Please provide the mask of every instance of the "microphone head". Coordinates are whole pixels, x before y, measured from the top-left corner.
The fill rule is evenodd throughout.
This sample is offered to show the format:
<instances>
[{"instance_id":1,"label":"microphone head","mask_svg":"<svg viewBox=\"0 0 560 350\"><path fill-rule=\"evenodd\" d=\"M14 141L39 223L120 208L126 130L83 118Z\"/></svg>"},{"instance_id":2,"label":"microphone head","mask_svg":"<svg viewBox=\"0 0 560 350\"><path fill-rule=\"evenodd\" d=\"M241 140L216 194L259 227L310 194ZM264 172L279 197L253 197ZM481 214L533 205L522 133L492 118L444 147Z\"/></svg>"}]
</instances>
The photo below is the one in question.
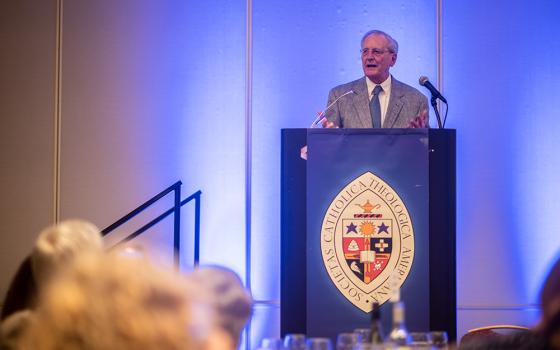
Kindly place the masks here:
<instances>
[{"instance_id":1,"label":"microphone head","mask_svg":"<svg viewBox=\"0 0 560 350\"><path fill-rule=\"evenodd\" d=\"M423 86L429 81L428 77L425 76L421 76L419 79L419 84Z\"/></svg>"}]
</instances>

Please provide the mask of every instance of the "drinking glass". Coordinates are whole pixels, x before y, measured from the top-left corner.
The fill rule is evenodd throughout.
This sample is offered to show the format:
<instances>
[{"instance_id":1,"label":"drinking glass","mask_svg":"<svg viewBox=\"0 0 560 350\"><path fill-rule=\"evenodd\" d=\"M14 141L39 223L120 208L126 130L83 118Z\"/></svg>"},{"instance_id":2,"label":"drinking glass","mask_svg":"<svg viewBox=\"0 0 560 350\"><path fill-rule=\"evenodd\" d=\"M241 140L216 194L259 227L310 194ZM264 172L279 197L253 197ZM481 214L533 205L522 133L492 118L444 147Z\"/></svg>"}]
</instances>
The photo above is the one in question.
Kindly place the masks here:
<instances>
[{"instance_id":1,"label":"drinking glass","mask_svg":"<svg viewBox=\"0 0 560 350\"><path fill-rule=\"evenodd\" d=\"M444 331L433 331L435 332L430 332L430 334L433 346L437 349L448 349L448 336L446 332Z\"/></svg>"},{"instance_id":2,"label":"drinking glass","mask_svg":"<svg viewBox=\"0 0 560 350\"><path fill-rule=\"evenodd\" d=\"M283 343L281 339L275 338L263 338L261 342L261 349L278 350L283 350Z\"/></svg>"},{"instance_id":3,"label":"drinking glass","mask_svg":"<svg viewBox=\"0 0 560 350\"><path fill-rule=\"evenodd\" d=\"M328 338L315 337L313 338L308 338L307 341L307 349L310 350L333 350L332 341Z\"/></svg>"},{"instance_id":4,"label":"drinking glass","mask_svg":"<svg viewBox=\"0 0 560 350\"><path fill-rule=\"evenodd\" d=\"M371 336L371 329L367 328L359 328L354 330L354 333L359 335L360 337L359 343L365 343L370 342Z\"/></svg>"},{"instance_id":5,"label":"drinking glass","mask_svg":"<svg viewBox=\"0 0 560 350\"><path fill-rule=\"evenodd\" d=\"M361 336L359 334L355 333L341 333L337 335L336 350L353 350L355 345L361 340Z\"/></svg>"},{"instance_id":6,"label":"drinking glass","mask_svg":"<svg viewBox=\"0 0 560 350\"><path fill-rule=\"evenodd\" d=\"M368 342L361 342L363 343L358 343L354 346L353 350L383 350L384 348L382 344L372 344Z\"/></svg>"},{"instance_id":7,"label":"drinking glass","mask_svg":"<svg viewBox=\"0 0 560 350\"><path fill-rule=\"evenodd\" d=\"M411 343L411 347L415 349L428 350L432 349L432 344L431 333L419 332L412 332L410 333Z\"/></svg>"},{"instance_id":8,"label":"drinking glass","mask_svg":"<svg viewBox=\"0 0 560 350\"><path fill-rule=\"evenodd\" d=\"M306 348L306 338L305 334L287 334L284 339L284 348L287 350L305 350Z\"/></svg>"}]
</instances>

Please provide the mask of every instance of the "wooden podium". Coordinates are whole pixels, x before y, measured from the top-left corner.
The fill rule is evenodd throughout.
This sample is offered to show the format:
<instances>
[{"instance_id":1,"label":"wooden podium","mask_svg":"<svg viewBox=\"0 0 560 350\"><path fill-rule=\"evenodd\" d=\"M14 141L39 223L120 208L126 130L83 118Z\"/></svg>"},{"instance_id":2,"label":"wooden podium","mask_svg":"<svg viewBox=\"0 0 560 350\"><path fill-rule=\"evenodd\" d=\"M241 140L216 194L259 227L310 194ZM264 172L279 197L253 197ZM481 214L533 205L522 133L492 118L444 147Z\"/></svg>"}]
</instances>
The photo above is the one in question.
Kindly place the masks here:
<instances>
[{"instance_id":1,"label":"wooden podium","mask_svg":"<svg viewBox=\"0 0 560 350\"><path fill-rule=\"evenodd\" d=\"M455 186L455 130L419 129L283 129L282 134L281 201L281 333L303 333L309 336L326 336L334 339L338 333L368 326L370 317L368 306L380 299L383 326L386 332L391 328L390 302L385 302L389 288L400 278L400 295L406 306L406 322L410 331L447 331L451 342L456 339L456 250L455 213L456 209ZM308 161L300 158L300 149L308 144ZM406 256L409 251L413 251L413 259Z\"/></svg>"}]
</instances>

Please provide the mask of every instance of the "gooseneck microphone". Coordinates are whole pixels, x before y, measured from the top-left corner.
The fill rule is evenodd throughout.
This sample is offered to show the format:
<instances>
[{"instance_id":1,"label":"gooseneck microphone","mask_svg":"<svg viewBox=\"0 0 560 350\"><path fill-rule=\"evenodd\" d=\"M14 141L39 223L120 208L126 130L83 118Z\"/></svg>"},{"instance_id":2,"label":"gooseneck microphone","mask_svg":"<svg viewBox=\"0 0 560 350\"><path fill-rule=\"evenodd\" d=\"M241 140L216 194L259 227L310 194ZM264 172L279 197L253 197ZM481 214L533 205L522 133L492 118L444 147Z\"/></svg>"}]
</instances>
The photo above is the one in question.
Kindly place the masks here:
<instances>
[{"instance_id":1,"label":"gooseneck microphone","mask_svg":"<svg viewBox=\"0 0 560 350\"><path fill-rule=\"evenodd\" d=\"M432 96L441 100L442 102L447 103L447 101L435 87L430 83L429 79L425 76L421 76L419 79L419 84L427 88L431 92Z\"/></svg>"},{"instance_id":2,"label":"gooseneck microphone","mask_svg":"<svg viewBox=\"0 0 560 350\"><path fill-rule=\"evenodd\" d=\"M435 112L438 124L438 127L441 129L445 127L442 123L440 115L437 106L437 99L439 99L447 105L447 101L435 87L430 83L429 79L425 76L421 76L419 79L419 84L427 88L431 93L431 104Z\"/></svg>"},{"instance_id":3,"label":"gooseneck microphone","mask_svg":"<svg viewBox=\"0 0 560 350\"><path fill-rule=\"evenodd\" d=\"M313 128L320 123L325 119L325 113L337 102L343 97L353 93L355 92L353 90L349 90L337 98L331 103L322 111L317 113L317 117L311 125L310 128Z\"/></svg>"}]
</instances>

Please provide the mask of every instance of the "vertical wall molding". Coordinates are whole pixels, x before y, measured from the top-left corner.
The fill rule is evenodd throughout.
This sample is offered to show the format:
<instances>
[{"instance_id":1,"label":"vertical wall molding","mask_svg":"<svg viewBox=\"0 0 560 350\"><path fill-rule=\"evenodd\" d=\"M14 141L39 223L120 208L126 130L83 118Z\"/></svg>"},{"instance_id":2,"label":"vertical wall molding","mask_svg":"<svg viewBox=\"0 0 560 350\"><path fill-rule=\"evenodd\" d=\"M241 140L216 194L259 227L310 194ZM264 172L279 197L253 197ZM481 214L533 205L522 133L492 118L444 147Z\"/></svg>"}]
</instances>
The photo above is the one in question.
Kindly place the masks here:
<instances>
[{"instance_id":1,"label":"vertical wall molding","mask_svg":"<svg viewBox=\"0 0 560 350\"><path fill-rule=\"evenodd\" d=\"M246 0L246 49L245 68L246 72L245 89L245 184L245 223L246 227L245 252L245 275L246 286L249 291L251 290L251 254L252 214L251 216L252 207L251 203L252 197L252 108L253 86L253 40L252 36L253 32L252 13L252 0ZM245 350L251 350L251 325L250 321L246 328L246 333Z\"/></svg>"},{"instance_id":2,"label":"vertical wall molding","mask_svg":"<svg viewBox=\"0 0 560 350\"><path fill-rule=\"evenodd\" d=\"M252 0L246 0L247 11L246 18L246 60L245 64L246 74L245 109L245 186L246 184L245 192L246 212L245 210L246 228L246 284L247 288L251 289L251 203L252 181L252 92L252 86L253 80L252 71L253 67L252 56Z\"/></svg>"},{"instance_id":3,"label":"vertical wall molding","mask_svg":"<svg viewBox=\"0 0 560 350\"><path fill-rule=\"evenodd\" d=\"M443 21L442 0L436 0L436 55L437 77L437 86L439 91L443 92L443 52Z\"/></svg>"},{"instance_id":4,"label":"vertical wall molding","mask_svg":"<svg viewBox=\"0 0 560 350\"><path fill-rule=\"evenodd\" d=\"M63 0L56 0L56 25L55 68L54 91L54 118L53 153L54 157L53 162L53 207L52 220L54 224L60 220L60 181L61 159L61 124L62 120L61 116L62 84L62 58L63 18Z\"/></svg>"}]
</instances>

